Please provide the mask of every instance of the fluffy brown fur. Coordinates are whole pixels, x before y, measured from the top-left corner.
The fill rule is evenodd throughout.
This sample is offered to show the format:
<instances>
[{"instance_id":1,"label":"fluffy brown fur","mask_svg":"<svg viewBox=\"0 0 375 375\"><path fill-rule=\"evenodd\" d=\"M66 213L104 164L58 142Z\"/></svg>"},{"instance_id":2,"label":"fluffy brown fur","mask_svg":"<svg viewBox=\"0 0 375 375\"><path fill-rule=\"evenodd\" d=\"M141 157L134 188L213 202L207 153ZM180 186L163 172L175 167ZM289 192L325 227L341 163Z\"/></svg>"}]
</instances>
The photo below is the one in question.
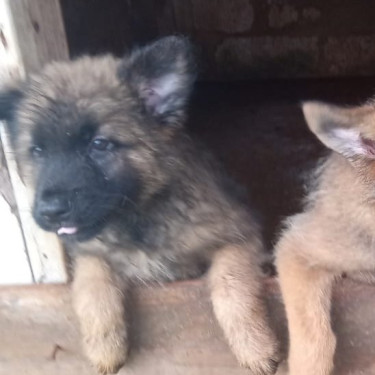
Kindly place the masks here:
<instances>
[{"instance_id":1,"label":"fluffy brown fur","mask_svg":"<svg viewBox=\"0 0 375 375\"><path fill-rule=\"evenodd\" d=\"M234 352L242 365L249 367L254 375L267 375L275 372L278 359L277 342L269 327L262 294L260 263L262 246L256 223L237 196L235 187L222 173L211 157L193 142L183 129L186 104L194 77L194 65L189 43L184 38L170 37L135 51L121 60L110 56L82 58L72 62L53 63L27 81L21 88L4 93L0 98L0 107L11 126L17 153L24 176L29 179L35 188L34 217L44 229L60 233L74 262L73 301L81 325L85 350L92 363L102 372L113 372L125 362L128 350L127 329L127 294L135 283L163 282L202 276L211 264L209 282L215 313Z\"/></svg>"},{"instance_id":2,"label":"fluffy brown fur","mask_svg":"<svg viewBox=\"0 0 375 375\"><path fill-rule=\"evenodd\" d=\"M313 176L314 186L308 194L306 206L303 212L288 219L286 229L276 247L277 264L280 283L288 319L290 339L289 358L289 374L294 375L329 375L332 371L336 340L330 323L331 292L333 283L345 273L355 280L363 282L374 282L375 270L375 191L374 187L375 171L375 109L372 103L356 108L343 108L314 102L304 104L303 109L309 127L323 143L334 151L317 170Z\"/></svg>"}]
</instances>

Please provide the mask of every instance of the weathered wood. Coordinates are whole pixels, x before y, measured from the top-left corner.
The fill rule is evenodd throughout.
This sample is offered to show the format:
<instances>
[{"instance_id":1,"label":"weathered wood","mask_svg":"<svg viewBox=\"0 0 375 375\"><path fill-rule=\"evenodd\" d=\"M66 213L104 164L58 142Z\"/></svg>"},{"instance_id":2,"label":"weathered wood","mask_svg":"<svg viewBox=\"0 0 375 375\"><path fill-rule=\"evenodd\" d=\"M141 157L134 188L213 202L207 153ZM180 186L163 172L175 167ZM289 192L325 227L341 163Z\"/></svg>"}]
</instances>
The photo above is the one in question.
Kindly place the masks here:
<instances>
[{"instance_id":1,"label":"weathered wood","mask_svg":"<svg viewBox=\"0 0 375 375\"><path fill-rule=\"evenodd\" d=\"M166 286L135 289L132 305L132 316L131 331L132 347L129 363L118 373L126 375L246 375L249 371L239 368L225 341L213 315L206 288L202 280L172 284ZM38 286L40 287L0 288L0 329L1 333L0 348L0 375L18 374L47 375L95 375L83 356L80 347L77 323L70 305L70 295L68 286ZM347 281L339 284L334 293L333 310L334 328L338 335L338 350L335 375L375 375L375 318L374 314L375 288ZM284 357L287 346L286 337L286 325L278 287L274 280L267 280L267 298L270 309L272 321L283 343ZM283 363L278 375L285 375L285 367Z\"/></svg>"},{"instance_id":2,"label":"weathered wood","mask_svg":"<svg viewBox=\"0 0 375 375\"><path fill-rule=\"evenodd\" d=\"M46 63L55 60L61 60L68 59L69 56L64 27L61 15L60 5L58 0L6 0L13 24L13 28L17 42L19 56L24 67L27 72L32 72L37 70Z\"/></svg>"},{"instance_id":3,"label":"weathered wood","mask_svg":"<svg viewBox=\"0 0 375 375\"><path fill-rule=\"evenodd\" d=\"M19 219L17 203L16 202L6 160L1 142L0 143L0 219L1 235L0 258L0 284L28 284L34 281L25 243ZM18 64L18 59L16 51L16 43L12 30L11 19L5 1L0 1L0 84L3 84L22 75L23 67Z\"/></svg>"},{"instance_id":4,"label":"weathered wood","mask_svg":"<svg viewBox=\"0 0 375 375\"><path fill-rule=\"evenodd\" d=\"M23 78L25 74L36 71L47 62L54 60L68 59L68 51L62 19L58 0L45 1L41 0L0 0L0 77L2 86L8 81ZM31 216L31 197L20 176L15 158L11 148L9 138L3 127L0 124L0 135L4 150L5 160L9 173L11 183L17 205L19 219L22 225L23 235L35 282L63 282L67 280L67 275L64 264L62 248L56 236L44 232L36 226Z\"/></svg>"},{"instance_id":5,"label":"weathered wood","mask_svg":"<svg viewBox=\"0 0 375 375\"><path fill-rule=\"evenodd\" d=\"M19 220L18 213L6 161L0 141L0 216L1 240L2 246L0 246L0 284L29 284L33 282L33 277Z\"/></svg>"},{"instance_id":6,"label":"weathered wood","mask_svg":"<svg viewBox=\"0 0 375 375\"><path fill-rule=\"evenodd\" d=\"M31 211L32 193L25 185L18 171L15 155L9 143L9 137L5 130L4 124L0 124L0 136L4 149L4 153L15 198L17 203L18 213L26 246L28 257L31 267L34 282L38 283L59 282L65 282L68 278L64 260L64 253L61 244L55 234L47 233L37 226L32 217ZM12 251L11 247L8 251Z\"/></svg>"}]
</instances>

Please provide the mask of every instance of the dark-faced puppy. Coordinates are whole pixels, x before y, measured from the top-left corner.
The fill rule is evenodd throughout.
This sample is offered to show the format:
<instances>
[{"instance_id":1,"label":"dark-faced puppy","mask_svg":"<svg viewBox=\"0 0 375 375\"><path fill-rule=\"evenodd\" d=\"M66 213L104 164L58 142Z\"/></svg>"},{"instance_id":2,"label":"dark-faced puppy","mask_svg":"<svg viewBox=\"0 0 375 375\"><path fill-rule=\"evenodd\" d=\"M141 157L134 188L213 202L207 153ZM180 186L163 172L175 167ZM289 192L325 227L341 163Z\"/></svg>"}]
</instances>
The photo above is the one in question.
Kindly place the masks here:
<instances>
[{"instance_id":1,"label":"dark-faced puppy","mask_svg":"<svg viewBox=\"0 0 375 375\"><path fill-rule=\"evenodd\" d=\"M126 324L126 292L132 284L139 282L161 282L201 276L210 264L209 281L215 313L233 350L241 364L249 367L255 375L275 373L278 357L276 340L269 327L262 295L260 263L261 242L255 222L235 196L235 189L208 155L193 143L183 128L185 109L195 76L191 47L185 38L169 37L133 52L121 60L110 56L86 57L70 62L51 63L40 74L32 76L18 88L1 93L0 114L9 122L22 172L35 188L34 217L40 227L59 234L74 259L74 305L81 324L87 355L101 372L112 372L125 362L128 348Z\"/></svg>"}]
</instances>

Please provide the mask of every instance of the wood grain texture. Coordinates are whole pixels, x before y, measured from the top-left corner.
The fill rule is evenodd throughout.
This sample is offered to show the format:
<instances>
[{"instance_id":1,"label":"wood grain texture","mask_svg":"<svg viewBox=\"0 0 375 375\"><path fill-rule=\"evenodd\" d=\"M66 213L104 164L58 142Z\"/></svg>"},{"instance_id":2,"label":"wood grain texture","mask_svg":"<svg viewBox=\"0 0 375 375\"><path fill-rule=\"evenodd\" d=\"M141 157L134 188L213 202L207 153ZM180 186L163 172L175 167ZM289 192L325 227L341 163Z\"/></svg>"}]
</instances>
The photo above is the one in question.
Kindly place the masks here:
<instances>
[{"instance_id":1,"label":"wood grain texture","mask_svg":"<svg viewBox=\"0 0 375 375\"><path fill-rule=\"evenodd\" d=\"M50 0L46 1L42 0L7 0L11 15L19 51L22 62L27 72L32 72L37 70L46 63L55 60L63 60L68 59L69 55L65 32L60 9L60 5L58 0Z\"/></svg>"},{"instance_id":2,"label":"wood grain texture","mask_svg":"<svg viewBox=\"0 0 375 375\"><path fill-rule=\"evenodd\" d=\"M129 361L125 367L120 370L119 375L249 375L248 371L239 367L230 351L214 318L205 285L202 281L191 281L134 290L133 307L133 314L130 333L132 340L132 348ZM0 375L19 374L45 375L49 374L96 375L81 353L77 323L71 307L69 286L43 286L0 288L0 329L2 336L0 343ZM375 319L374 314L375 288L346 281L335 287L333 306L334 329L338 332L339 342L335 375L375 375ZM267 298L271 313L272 322L282 340L284 352L287 346L285 320L277 283L272 278L266 282ZM283 364L278 374L285 375L285 370Z\"/></svg>"},{"instance_id":3,"label":"wood grain texture","mask_svg":"<svg viewBox=\"0 0 375 375\"><path fill-rule=\"evenodd\" d=\"M1 34L0 53L0 85L6 85L9 80L22 79L26 73L31 73L41 68L45 63L55 60L67 59L69 55L61 14L59 0L44 0L0 0L0 30ZM12 208L18 210L18 216L21 224L26 247L31 266L34 282L40 283L51 282L65 282L68 278L64 262L62 247L55 235L43 232L33 221L30 208L32 200L29 192L23 183L10 143L9 137L6 132L4 127L0 124L0 133L4 156L2 163L6 165L9 173L7 182L2 189L6 191L3 195L7 202L12 195L9 191L13 190L14 199L9 203ZM0 183L6 177L1 176ZM8 267L14 267L14 264L9 264ZM15 272L19 271L17 266Z\"/></svg>"},{"instance_id":4,"label":"wood grain texture","mask_svg":"<svg viewBox=\"0 0 375 375\"><path fill-rule=\"evenodd\" d=\"M46 232L39 228L32 217L31 209L32 193L29 188L25 186L20 175L14 153L11 148L9 136L5 130L5 127L0 122L0 131L1 141L4 148L4 154L9 173L10 179L14 194L15 199L17 203L18 215L22 229L24 239L32 271L34 282L39 283L48 283L67 282L68 276L64 259L64 252L60 242L55 234ZM12 251L11 248L7 251Z\"/></svg>"},{"instance_id":5,"label":"wood grain texture","mask_svg":"<svg viewBox=\"0 0 375 375\"><path fill-rule=\"evenodd\" d=\"M4 153L0 141L0 214L1 242L6 245L0 246L0 284L29 284L33 282L33 277L20 225L18 213L6 162Z\"/></svg>"}]
</instances>

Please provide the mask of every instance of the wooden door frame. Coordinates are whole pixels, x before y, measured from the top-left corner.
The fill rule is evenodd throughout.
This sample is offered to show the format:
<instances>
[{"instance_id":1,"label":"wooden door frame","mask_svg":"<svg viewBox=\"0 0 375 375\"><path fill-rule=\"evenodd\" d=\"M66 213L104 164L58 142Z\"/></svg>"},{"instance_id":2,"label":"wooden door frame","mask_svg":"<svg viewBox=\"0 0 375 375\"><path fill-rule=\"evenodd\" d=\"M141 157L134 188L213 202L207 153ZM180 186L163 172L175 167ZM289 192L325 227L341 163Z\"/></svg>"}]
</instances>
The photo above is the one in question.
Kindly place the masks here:
<instances>
[{"instance_id":1,"label":"wooden door frame","mask_svg":"<svg viewBox=\"0 0 375 375\"><path fill-rule=\"evenodd\" d=\"M67 60L69 56L68 48L59 0L0 0L0 88L12 84L16 81L24 79L26 75L37 71L46 63L56 60ZM32 218L30 207L31 197L30 191L23 182L10 144L9 137L6 131L6 127L0 124L0 135L5 158L5 162L8 172L17 208L16 216L20 225L27 256L25 260L29 263L31 277L26 276L25 280L35 283L55 283L66 282L68 278L64 257L64 252L61 244L56 235L45 232L38 227Z\"/></svg>"}]
</instances>

